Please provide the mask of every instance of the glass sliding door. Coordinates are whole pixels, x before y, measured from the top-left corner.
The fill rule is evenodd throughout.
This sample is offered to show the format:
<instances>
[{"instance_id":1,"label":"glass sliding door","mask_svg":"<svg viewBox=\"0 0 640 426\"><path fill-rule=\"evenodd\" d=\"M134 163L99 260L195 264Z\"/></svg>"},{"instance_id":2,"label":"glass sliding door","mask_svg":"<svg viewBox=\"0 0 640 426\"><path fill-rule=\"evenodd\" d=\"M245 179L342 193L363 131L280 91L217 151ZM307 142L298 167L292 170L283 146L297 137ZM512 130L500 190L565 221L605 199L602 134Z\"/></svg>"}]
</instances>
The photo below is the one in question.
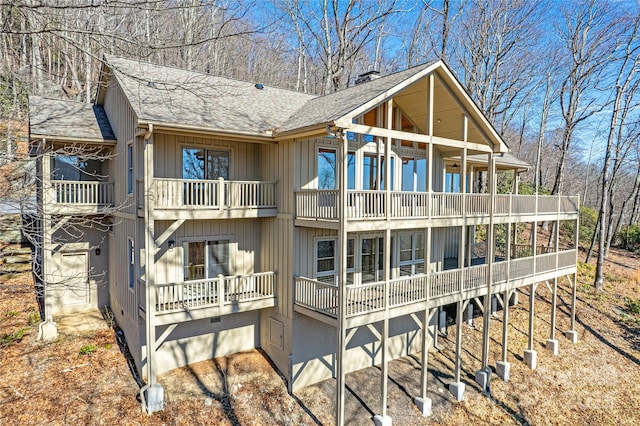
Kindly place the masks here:
<instances>
[{"instance_id":1,"label":"glass sliding door","mask_svg":"<svg viewBox=\"0 0 640 426\"><path fill-rule=\"evenodd\" d=\"M380 237L374 237L370 238L361 238L361 251L360 255L361 263L361 283L363 284L380 281L384 279L384 238Z\"/></svg>"},{"instance_id":2,"label":"glass sliding door","mask_svg":"<svg viewBox=\"0 0 640 426\"><path fill-rule=\"evenodd\" d=\"M227 276L231 274L229 262L229 240L221 240L217 241L206 241L183 242L183 276L185 281L193 280L210 279L215 278L219 275Z\"/></svg>"}]
</instances>

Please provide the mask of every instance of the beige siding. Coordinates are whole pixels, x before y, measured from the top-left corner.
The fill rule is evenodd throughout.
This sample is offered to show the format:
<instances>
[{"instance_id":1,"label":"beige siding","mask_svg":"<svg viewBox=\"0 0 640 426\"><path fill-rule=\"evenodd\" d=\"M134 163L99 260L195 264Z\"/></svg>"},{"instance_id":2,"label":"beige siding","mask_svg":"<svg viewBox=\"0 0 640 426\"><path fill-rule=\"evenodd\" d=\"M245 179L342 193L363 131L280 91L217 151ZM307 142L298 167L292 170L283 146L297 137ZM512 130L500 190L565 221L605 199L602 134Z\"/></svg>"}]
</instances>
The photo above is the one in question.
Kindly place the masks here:
<instances>
[{"instance_id":1,"label":"beige siding","mask_svg":"<svg viewBox=\"0 0 640 426\"><path fill-rule=\"evenodd\" d=\"M109 304L108 295L109 270L108 265L109 244L108 240L103 240L104 235L101 230L85 226L74 225L73 231L62 229L53 234L53 243L55 247L50 258L50 275L47 279L49 283L48 296L53 299L53 315L82 311L93 308L101 308ZM78 262L70 262L69 257L79 256L84 259L82 265L76 265L77 269L69 266ZM96 248L100 250L100 254L97 254ZM71 235L80 235L77 238Z\"/></svg>"},{"instance_id":2,"label":"beige siding","mask_svg":"<svg viewBox=\"0 0 640 426\"><path fill-rule=\"evenodd\" d=\"M299 227L295 229L294 250L294 268L293 275L300 276L309 277L313 278L315 273L315 263L316 241L323 238L337 238L337 231L324 229L306 228Z\"/></svg>"},{"instance_id":3,"label":"beige siding","mask_svg":"<svg viewBox=\"0 0 640 426\"><path fill-rule=\"evenodd\" d=\"M259 347L260 330L259 311L254 312L238 313L217 318L215 322L208 319L179 323L175 330L171 332L168 339L158 349L156 359L158 373L160 374L178 367ZM167 326L158 327L158 335L162 334ZM146 344L142 341L141 346L142 355L146 350Z\"/></svg>"},{"instance_id":4,"label":"beige siding","mask_svg":"<svg viewBox=\"0 0 640 426\"><path fill-rule=\"evenodd\" d=\"M172 134L154 133L154 177L165 178L182 178L182 148L197 148L226 150L230 152L230 180L265 180L262 175L261 168L262 162L259 157L260 150L257 144L199 137L185 136L179 136Z\"/></svg>"},{"instance_id":5,"label":"beige siding","mask_svg":"<svg viewBox=\"0 0 640 426\"><path fill-rule=\"evenodd\" d=\"M302 315L297 317L294 329L294 341L292 367L292 390L296 390L319 381L335 377L336 329L330 326ZM422 334L420 327L411 316L406 316L389 319L388 355L390 360L416 353L421 350ZM344 363L347 372L353 371L380 364L381 360L381 346L379 341L367 327L360 327L348 343ZM380 333L380 323L372 324Z\"/></svg>"},{"instance_id":6,"label":"beige siding","mask_svg":"<svg viewBox=\"0 0 640 426\"><path fill-rule=\"evenodd\" d=\"M127 143L134 140L137 127L137 118L125 97L119 83L113 78L112 78L105 96L104 107L117 140L117 144L114 157L111 168L113 181L115 182L114 191L116 205L122 205L121 211L133 214L135 211L135 206L133 202L133 198L127 196ZM141 173L141 165L142 151L134 149L134 158L138 158L138 163L136 168L136 172Z\"/></svg>"},{"instance_id":7,"label":"beige siding","mask_svg":"<svg viewBox=\"0 0 640 426\"><path fill-rule=\"evenodd\" d=\"M266 272L261 268L260 259L260 236L261 220L240 219L242 220L200 220L186 221L169 239L176 242L175 248L169 250L167 242L160 247L156 265L156 283L163 283L179 282L183 280L183 252L182 243L188 241L211 241L223 239L230 241L229 253L230 259L230 270L232 275L246 275L255 272ZM156 235L160 235L173 223L169 221L156 221Z\"/></svg>"}]
</instances>

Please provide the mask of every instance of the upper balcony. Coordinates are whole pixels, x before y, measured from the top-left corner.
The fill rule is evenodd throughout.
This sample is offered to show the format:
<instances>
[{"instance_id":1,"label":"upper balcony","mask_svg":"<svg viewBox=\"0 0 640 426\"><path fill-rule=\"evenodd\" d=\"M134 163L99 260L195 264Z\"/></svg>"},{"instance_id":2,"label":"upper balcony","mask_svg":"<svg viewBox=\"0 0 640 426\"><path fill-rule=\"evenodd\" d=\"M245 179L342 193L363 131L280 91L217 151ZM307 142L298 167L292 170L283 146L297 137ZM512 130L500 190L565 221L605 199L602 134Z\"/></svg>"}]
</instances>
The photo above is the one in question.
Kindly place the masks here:
<instances>
[{"instance_id":1,"label":"upper balcony","mask_svg":"<svg viewBox=\"0 0 640 426\"><path fill-rule=\"evenodd\" d=\"M95 214L106 214L113 205L114 198L113 195L114 190L113 183L93 181L50 180L45 204L47 212L53 214L69 215L80 214L86 215Z\"/></svg>"},{"instance_id":2,"label":"upper balcony","mask_svg":"<svg viewBox=\"0 0 640 426\"><path fill-rule=\"evenodd\" d=\"M276 272L264 272L246 275L228 276L219 276L215 278L160 284L155 285L156 310L155 311L157 325L193 320L256 310L276 306ZM144 280L140 280L140 298L143 303L145 285ZM141 316L145 311L145 304L141 303Z\"/></svg>"},{"instance_id":3,"label":"upper balcony","mask_svg":"<svg viewBox=\"0 0 640 426\"><path fill-rule=\"evenodd\" d=\"M488 294L488 265L487 263L460 269L452 269L428 274L422 274L398 278L386 281L360 285L346 285L344 313L347 324L347 328L372 322L408 314ZM491 290L492 294L565 275L575 273L577 251L574 249L500 261L493 263ZM295 310L329 324L336 325L338 312L338 286L303 277L295 277Z\"/></svg>"},{"instance_id":4,"label":"upper balcony","mask_svg":"<svg viewBox=\"0 0 640 426\"><path fill-rule=\"evenodd\" d=\"M430 219L441 225L452 226L458 225L488 223L491 205L491 196L487 194L437 193L390 191L390 207L388 209L385 191L365 190L348 190L346 198L347 202L346 213L349 230L357 230L363 221L367 221L366 227L375 227L375 221L385 220L388 214L391 219L398 220L398 226L416 227L414 220ZM493 215L497 222L519 221L576 219L579 211L579 196L552 196L500 194L495 196ZM339 190L303 190L295 192L296 225L316 227L337 227L339 216Z\"/></svg>"},{"instance_id":5,"label":"upper balcony","mask_svg":"<svg viewBox=\"0 0 640 426\"><path fill-rule=\"evenodd\" d=\"M154 218L159 219L208 219L241 218L272 217L277 215L276 195L276 183L268 181L237 181L220 179L208 180L161 178L153 178L153 190L155 194L155 203ZM144 197L140 197L139 214L143 212ZM143 186L141 181L139 193L143 194Z\"/></svg>"}]
</instances>

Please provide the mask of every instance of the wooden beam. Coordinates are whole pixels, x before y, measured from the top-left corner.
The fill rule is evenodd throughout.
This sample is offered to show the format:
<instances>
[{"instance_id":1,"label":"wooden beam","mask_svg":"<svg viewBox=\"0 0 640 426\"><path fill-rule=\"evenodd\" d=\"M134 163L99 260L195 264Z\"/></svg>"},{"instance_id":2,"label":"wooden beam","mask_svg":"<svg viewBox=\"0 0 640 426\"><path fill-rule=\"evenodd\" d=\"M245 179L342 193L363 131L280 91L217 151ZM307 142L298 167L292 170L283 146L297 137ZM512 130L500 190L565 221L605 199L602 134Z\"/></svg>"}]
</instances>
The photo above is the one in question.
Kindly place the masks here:
<instances>
[{"instance_id":1,"label":"wooden beam","mask_svg":"<svg viewBox=\"0 0 640 426\"><path fill-rule=\"evenodd\" d=\"M156 246L158 247L162 245L174 232L178 230L181 225L185 222L185 219L178 219L173 222L155 241Z\"/></svg>"},{"instance_id":2,"label":"wooden beam","mask_svg":"<svg viewBox=\"0 0 640 426\"><path fill-rule=\"evenodd\" d=\"M364 125L360 124L349 124L344 127L345 130L354 132L360 134L368 134L379 137L406 140L414 142L418 142L427 143L431 142L436 145L440 145L446 147L462 149L466 147L469 150L487 153L493 152L490 146L471 142L467 142L446 138L415 133Z\"/></svg>"}]
</instances>

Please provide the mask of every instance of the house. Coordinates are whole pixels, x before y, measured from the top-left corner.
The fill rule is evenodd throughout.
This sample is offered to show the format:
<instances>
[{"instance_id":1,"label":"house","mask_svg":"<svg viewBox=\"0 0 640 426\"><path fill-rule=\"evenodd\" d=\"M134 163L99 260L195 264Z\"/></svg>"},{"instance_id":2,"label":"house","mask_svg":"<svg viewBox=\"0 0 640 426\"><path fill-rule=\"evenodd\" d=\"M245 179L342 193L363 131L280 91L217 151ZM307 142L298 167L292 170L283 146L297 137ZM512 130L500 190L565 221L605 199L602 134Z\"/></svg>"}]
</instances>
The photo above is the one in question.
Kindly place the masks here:
<instances>
[{"instance_id":1,"label":"house","mask_svg":"<svg viewBox=\"0 0 640 426\"><path fill-rule=\"evenodd\" d=\"M386 409L387 362L409 354L422 353L422 392L414 399L423 414L429 415L431 401L427 392L428 347L434 344L447 309L454 309L458 329L456 375L449 388L459 401L464 397L460 360L462 323L478 307L483 311L484 343L476 379L484 389L491 379L488 326L498 303L506 316L519 287L548 283L556 300L557 278L568 277L575 285L579 198L570 196L517 195L518 173L529 166L517 159L441 60L382 77L368 76L363 83L323 97L115 57L105 57L94 105L30 97L30 140L39 157L42 260L47 320L40 326L43 339L56 336L55 318L65 313L109 305L125 335L137 367L148 384L142 389L143 406L149 413L162 409L163 389L157 375L180 366L260 346L287 380L290 392L328 378L336 378L336 423L344 423L345 373L376 364L382 365L381 402L376 423L391 424ZM497 375L508 380L507 330L505 322L502 359L496 362ZM529 347L523 358L534 369L537 355L533 347L533 301L531 297ZM557 352L554 308L548 347ZM537 229L542 222L551 226L544 239ZM574 321L566 336L575 343ZM511 183L498 189L499 176Z\"/></svg>"}]
</instances>

